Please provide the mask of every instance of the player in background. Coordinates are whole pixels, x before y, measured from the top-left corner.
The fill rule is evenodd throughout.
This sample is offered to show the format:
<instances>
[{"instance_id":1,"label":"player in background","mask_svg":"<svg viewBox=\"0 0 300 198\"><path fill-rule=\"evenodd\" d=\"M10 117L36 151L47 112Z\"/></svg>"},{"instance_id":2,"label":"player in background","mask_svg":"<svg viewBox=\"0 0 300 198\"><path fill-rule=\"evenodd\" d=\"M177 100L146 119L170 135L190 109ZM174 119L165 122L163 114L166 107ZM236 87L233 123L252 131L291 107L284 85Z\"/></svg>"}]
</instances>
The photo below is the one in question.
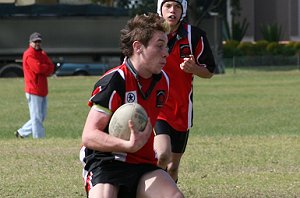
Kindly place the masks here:
<instances>
[{"instance_id":1,"label":"player in background","mask_svg":"<svg viewBox=\"0 0 300 198\"><path fill-rule=\"evenodd\" d=\"M147 15L138 15L128 22L125 28L121 30L121 45L122 53L127 57L121 65L112 69L104 74L95 85L89 103L91 107L83 130L82 139L83 146L80 153L80 159L84 166L83 175L85 183L85 187L88 197L98 198L145 197L161 198L165 197L180 198L184 197L169 174L157 166L157 161L153 146L154 139L153 128L158 114L167 99L169 86L168 77L162 70L166 62L166 57L168 56L167 45L167 34L169 27L165 21L155 13ZM108 127L111 116L116 109L125 103L133 103L135 102L143 106L149 117L147 125L144 131L136 131L131 121L128 123L131 130L131 135L128 141L109 135L108 131Z\"/></svg>"},{"instance_id":2,"label":"player in background","mask_svg":"<svg viewBox=\"0 0 300 198\"><path fill-rule=\"evenodd\" d=\"M184 153L188 139L189 131L192 126L193 116L193 79L195 75L204 78L211 78L215 69L215 61L209 44L205 32L195 27L183 22L187 9L187 0L158 0L157 5L157 13L164 18L170 26L171 30L168 36L169 55L167 58L167 63L164 68L170 79L170 90L168 100L162 109L158 117L155 127L155 147L158 157L158 165L169 172L172 178L177 182L178 178L178 172L181 158Z\"/></svg>"}]
</instances>

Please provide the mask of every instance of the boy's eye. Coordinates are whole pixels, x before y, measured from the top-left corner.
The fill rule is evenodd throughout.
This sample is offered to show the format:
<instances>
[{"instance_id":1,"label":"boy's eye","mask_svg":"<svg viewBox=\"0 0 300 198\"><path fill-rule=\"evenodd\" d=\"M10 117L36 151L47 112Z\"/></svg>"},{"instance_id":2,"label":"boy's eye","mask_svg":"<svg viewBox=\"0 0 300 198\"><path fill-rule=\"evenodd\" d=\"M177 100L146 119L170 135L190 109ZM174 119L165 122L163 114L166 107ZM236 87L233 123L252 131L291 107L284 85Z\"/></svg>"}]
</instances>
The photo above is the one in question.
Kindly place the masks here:
<instances>
[{"instance_id":1,"label":"boy's eye","mask_svg":"<svg viewBox=\"0 0 300 198\"><path fill-rule=\"evenodd\" d=\"M177 9L181 9L181 7L178 3L176 6Z\"/></svg>"}]
</instances>

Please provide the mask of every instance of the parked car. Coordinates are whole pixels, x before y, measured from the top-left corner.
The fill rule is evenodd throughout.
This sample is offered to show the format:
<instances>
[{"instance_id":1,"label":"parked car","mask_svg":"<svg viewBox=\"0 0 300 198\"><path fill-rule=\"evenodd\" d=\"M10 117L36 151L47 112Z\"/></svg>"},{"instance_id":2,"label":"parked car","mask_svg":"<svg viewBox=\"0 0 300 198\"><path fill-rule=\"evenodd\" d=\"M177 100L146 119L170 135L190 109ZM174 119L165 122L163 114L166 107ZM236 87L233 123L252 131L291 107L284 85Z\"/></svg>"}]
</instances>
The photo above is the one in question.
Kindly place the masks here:
<instances>
[{"instance_id":1,"label":"parked car","mask_svg":"<svg viewBox=\"0 0 300 198\"><path fill-rule=\"evenodd\" d=\"M58 76L90 76L94 75L98 76L103 74L104 73L109 69L108 66L109 65L98 63L57 63L57 68L55 72L55 75Z\"/></svg>"}]
</instances>

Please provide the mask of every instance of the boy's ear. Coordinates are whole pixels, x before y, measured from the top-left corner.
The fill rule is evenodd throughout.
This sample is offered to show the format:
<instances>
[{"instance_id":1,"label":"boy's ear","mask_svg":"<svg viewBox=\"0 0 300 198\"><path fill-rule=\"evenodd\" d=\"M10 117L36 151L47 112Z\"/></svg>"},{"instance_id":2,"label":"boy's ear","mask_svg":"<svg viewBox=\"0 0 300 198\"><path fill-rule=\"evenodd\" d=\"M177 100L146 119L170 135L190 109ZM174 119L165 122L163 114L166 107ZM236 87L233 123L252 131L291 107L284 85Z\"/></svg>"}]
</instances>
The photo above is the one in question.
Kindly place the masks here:
<instances>
[{"instance_id":1,"label":"boy's ear","mask_svg":"<svg viewBox=\"0 0 300 198\"><path fill-rule=\"evenodd\" d=\"M138 54L142 52L142 45L143 47L142 43L141 43L138 41L134 41L133 43L133 47L134 51L138 53Z\"/></svg>"}]
</instances>

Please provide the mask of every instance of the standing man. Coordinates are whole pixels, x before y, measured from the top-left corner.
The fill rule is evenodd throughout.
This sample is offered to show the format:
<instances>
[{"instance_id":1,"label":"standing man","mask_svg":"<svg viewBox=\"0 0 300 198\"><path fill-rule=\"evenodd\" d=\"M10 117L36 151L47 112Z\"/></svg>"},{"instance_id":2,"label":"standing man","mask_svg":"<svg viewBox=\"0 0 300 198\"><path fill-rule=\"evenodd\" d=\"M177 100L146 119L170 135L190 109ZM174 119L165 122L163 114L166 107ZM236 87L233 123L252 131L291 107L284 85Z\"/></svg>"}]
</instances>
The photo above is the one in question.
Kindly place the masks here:
<instances>
[{"instance_id":1,"label":"standing man","mask_svg":"<svg viewBox=\"0 0 300 198\"><path fill-rule=\"evenodd\" d=\"M203 78L212 78L215 67L215 63L213 55L206 36L205 32L182 21L186 15L187 7L187 0L158 0L157 7L158 14L164 18L171 27L171 31L168 38L169 55L167 59L167 63L164 68L170 79L170 88L169 97L165 105L159 115L155 127L155 147L158 157L158 165L167 171L176 182L178 179L178 171L181 158L185 150L189 134L189 130L192 126L193 111L192 107L193 103L193 78L195 75Z\"/></svg>"},{"instance_id":2,"label":"standing man","mask_svg":"<svg viewBox=\"0 0 300 198\"><path fill-rule=\"evenodd\" d=\"M184 197L169 174L157 166L157 161L153 145L154 139L153 128L158 114L168 97L169 85L168 77L162 69L166 63L166 57L168 56L167 45L167 36L168 26L161 17L151 12L149 15L138 15L129 21L124 29L121 30L121 48L122 52L126 57L123 63L119 66L112 69L104 74L95 85L89 103L91 107L87 117L82 136L82 142L83 146L80 153L80 159L84 166L83 175L85 183L85 188L90 198L125 198L146 197L161 198L165 197L176 198L182 198ZM123 103L138 103L143 106L149 116L147 125L144 131L137 131L130 120L128 124L131 131L130 140L124 140L113 136L108 133L108 126L112 115Z\"/></svg>"},{"instance_id":3,"label":"standing man","mask_svg":"<svg viewBox=\"0 0 300 198\"><path fill-rule=\"evenodd\" d=\"M54 71L54 65L43 49L42 51L41 45L42 41L42 37L40 33L35 32L30 35L29 41L29 45L28 49L24 52L23 57L23 69L24 73L25 93L28 102L30 117L29 121L25 123L22 127L15 132L16 138L21 138L28 137L31 133L34 138L45 138L45 130L43 125L47 112L47 102L48 86L47 77L51 75Z\"/></svg>"}]
</instances>

